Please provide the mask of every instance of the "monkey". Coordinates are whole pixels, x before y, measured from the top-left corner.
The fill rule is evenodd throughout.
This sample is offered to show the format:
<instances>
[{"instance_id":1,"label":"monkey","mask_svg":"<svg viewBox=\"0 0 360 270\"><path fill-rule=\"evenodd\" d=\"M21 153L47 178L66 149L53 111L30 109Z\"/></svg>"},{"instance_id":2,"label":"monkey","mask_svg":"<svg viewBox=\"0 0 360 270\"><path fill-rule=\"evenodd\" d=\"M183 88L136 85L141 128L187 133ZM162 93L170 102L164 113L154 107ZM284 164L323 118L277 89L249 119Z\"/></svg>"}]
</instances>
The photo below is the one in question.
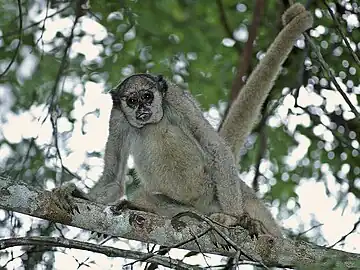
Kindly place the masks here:
<instances>
[{"instance_id":1,"label":"monkey","mask_svg":"<svg viewBox=\"0 0 360 270\"><path fill-rule=\"evenodd\" d=\"M112 209L116 212L125 208L135 209L155 213L159 215L171 217L188 210L196 211L217 219L222 218L221 212L235 219L240 226L247 228L255 235L266 233L277 235L281 234L275 221L267 211L266 207L259 202L255 209L250 209L252 213L246 210L247 201L255 201L256 197L254 193L242 194L242 182L239 177L231 149L204 117L199 106L190 93L167 81L163 77L143 73L133 75L127 78L116 87L111 93L113 104L110 116L109 127L109 134L105 149L103 183L109 184L114 183L114 178L118 184L119 200L115 201ZM125 190L125 173L126 165L129 154L133 156L136 171L142 181L141 185L128 200L124 200Z\"/></svg>"},{"instance_id":2,"label":"monkey","mask_svg":"<svg viewBox=\"0 0 360 270\"><path fill-rule=\"evenodd\" d=\"M231 150L224 140L214 129L204 117L200 108L195 99L186 91L167 81L161 76L156 76L148 74L136 74L127 78L112 91L113 107L111 113L109 127L109 136L105 151L105 158L104 177L116 177L120 183L124 183L124 179L127 157L131 153L133 157L136 171L143 182L139 189L126 202L121 198L113 209L121 209L125 206L131 208L139 209L170 217L187 210L194 210L219 220L219 213L224 213L232 217L236 217L238 223L252 231L254 235L265 233L280 235L277 225L260 201L250 214L246 206L248 201L255 205L256 196L248 190L243 195L243 186L239 176ZM252 214L262 212L261 216Z\"/></svg>"},{"instance_id":3,"label":"monkey","mask_svg":"<svg viewBox=\"0 0 360 270\"><path fill-rule=\"evenodd\" d=\"M290 52L295 41L302 32L310 28L313 22L312 17L301 4L295 4L288 9L283 16L284 27L256 68L231 108L221 131L217 133L205 119L195 99L187 92L165 80L162 76L156 76L148 74L136 74L127 78L111 92L113 103L109 124L109 135L105 150L105 163L103 175L96 191L89 194L94 200L93 194L98 194L95 200L105 203L114 202L115 210L128 206L170 217L187 210L195 210L219 220L229 216L241 226L251 230L254 235L265 233L281 237L282 231L265 206L256 196L253 190L239 178L233 154L243 143L259 113L260 109L278 74L282 64ZM125 194L125 173L127 157L130 153L133 155L137 171L143 183L130 197L128 201L124 200Z\"/></svg>"}]
</instances>

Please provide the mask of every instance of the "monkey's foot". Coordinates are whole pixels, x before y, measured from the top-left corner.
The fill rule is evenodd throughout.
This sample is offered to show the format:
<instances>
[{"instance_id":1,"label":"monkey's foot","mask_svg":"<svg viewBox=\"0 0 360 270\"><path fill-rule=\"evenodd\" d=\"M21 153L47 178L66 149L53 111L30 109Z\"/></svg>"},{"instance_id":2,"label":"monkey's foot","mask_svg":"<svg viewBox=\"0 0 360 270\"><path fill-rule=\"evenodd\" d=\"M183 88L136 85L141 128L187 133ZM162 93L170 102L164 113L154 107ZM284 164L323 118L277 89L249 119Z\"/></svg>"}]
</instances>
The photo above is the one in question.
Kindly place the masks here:
<instances>
[{"instance_id":1,"label":"monkey's foot","mask_svg":"<svg viewBox=\"0 0 360 270\"><path fill-rule=\"evenodd\" d=\"M77 188L75 184L71 183L68 183L52 190L54 203L56 204L58 208L62 209L69 213L73 214L75 213L74 211L80 212L74 200L74 197L81 198L86 200L90 200L88 196L83 192Z\"/></svg>"},{"instance_id":2,"label":"monkey's foot","mask_svg":"<svg viewBox=\"0 0 360 270\"><path fill-rule=\"evenodd\" d=\"M261 221L251 218L247 213L245 214L243 214L238 220L238 225L248 230L249 232L250 237L254 237L258 238L259 235L264 234L268 234L268 233L265 227Z\"/></svg>"},{"instance_id":3,"label":"monkey's foot","mask_svg":"<svg viewBox=\"0 0 360 270\"><path fill-rule=\"evenodd\" d=\"M214 223L227 228L221 228L222 231L226 230L230 227L234 227L234 226L238 225L238 218L224 213L214 213L209 216L209 220L210 218ZM223 248L225 250L229 251L232 247L231 245L216 232L212 231L212 235L210 236L211 240L215 246Z\"/></svg>"},{"instance_id":4,"label":"monkey's foot","mask_svg":"<svg viewBox=\"0 0 360 270\"><path fill-rule=\"evenodd\" d=\"M145 209L125 199L121 199L113 204L110 208L113 213L114 214L118 215L122 213L122 211L127 209L129 210L146 211Z\"/></svg>"}]
</instances>

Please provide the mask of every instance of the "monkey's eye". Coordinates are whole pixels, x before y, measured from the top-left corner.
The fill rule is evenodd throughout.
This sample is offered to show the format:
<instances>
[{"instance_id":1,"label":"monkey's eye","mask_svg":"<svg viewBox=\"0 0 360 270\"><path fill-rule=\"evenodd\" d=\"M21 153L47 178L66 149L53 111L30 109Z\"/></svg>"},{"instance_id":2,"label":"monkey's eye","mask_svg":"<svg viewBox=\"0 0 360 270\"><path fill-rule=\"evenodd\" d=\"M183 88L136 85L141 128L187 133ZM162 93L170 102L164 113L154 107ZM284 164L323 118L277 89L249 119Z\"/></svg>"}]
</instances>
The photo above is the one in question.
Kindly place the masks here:
<instances>
[{"instance_id":1,"label":"monkey's eye","mask_svg":"<svg viewBox=\"0 0 360 270\"><path fill-rule=\"evenodd\" d=\"M133 97L129 97L126 102L129 107L136 107L138 102L138 101L137 99Z\"/></svg>"},{"instance_id":2,"label":"monkey's eye","mask_svg":"<svg viewBox=\"0 0 360 270\"><path fill-rule=\"evenodd\" d=\"M142 100L146 103L148 103L152 101L153 99L153 93L151 92L147 92L142 95Z\"/></svg>"}]
</instances>

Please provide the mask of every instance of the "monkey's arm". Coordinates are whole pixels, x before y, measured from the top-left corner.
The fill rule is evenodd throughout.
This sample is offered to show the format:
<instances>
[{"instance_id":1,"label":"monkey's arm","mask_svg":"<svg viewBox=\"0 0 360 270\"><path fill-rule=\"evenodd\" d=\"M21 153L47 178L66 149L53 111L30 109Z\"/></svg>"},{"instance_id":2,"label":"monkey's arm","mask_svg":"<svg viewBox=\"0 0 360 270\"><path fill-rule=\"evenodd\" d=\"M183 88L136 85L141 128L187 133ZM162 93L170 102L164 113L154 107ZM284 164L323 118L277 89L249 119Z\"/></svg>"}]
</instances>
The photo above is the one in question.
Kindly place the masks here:
<instances>
[{"instance_id":1,"label":"monkey's arm","mask_svg":"<svg viewBox=\"0 0 360 270\"><path fill-rule=\"evenodd\" d=\"M120 110L112 109L109 124L109 133L108 140L106 144L104 162L105 160L104 170L102 176L92 189L86 194L77 188L75 184L71 183L67 183L60 187L54 189L53 193L55 197L55 201L58 206L68 212L73 212L73 210L76 206L73 201L72 197L76 197L107 204L117 201L125 195L125 172L129 151L128 125L124 116Z\"/></svg>"},{"instance_id":2,"label":"monkey's arm","mask_svg":"<svg viewBox=\"0 0 360 270\"><path fill-rule=\"evenodd\" d=\"M109 124L109 134L105 149L104 162L104 168L102 176L89 193L89 196L94 200L101 203L111 203L125 196L125 187L126 167L130 149L129 130L129 125L121 111L113 108L111 112Z\"/></svg>"},{"instance_id":3,"label":"monkey's arm","mask_svg":"<svg viewBox=\"0 0 360 270\"><path fill-rule=\"evenodd\" d=\"M295 41L304 31L312 27L313 23L313 19L311 15L301 4L298 3L291 6L283 15L282 19L285 26L278 35L267 51L265 56L259 63L248 79L245 86L241 90L238 96L232 105L224 122L220 131L220 134L232 149L233 154L237 157L240 149L243 145L259 116L261 108L273 85L275 80L279 73L281 66L288 56L292 49Z\"/></svg>"}]
</instances>

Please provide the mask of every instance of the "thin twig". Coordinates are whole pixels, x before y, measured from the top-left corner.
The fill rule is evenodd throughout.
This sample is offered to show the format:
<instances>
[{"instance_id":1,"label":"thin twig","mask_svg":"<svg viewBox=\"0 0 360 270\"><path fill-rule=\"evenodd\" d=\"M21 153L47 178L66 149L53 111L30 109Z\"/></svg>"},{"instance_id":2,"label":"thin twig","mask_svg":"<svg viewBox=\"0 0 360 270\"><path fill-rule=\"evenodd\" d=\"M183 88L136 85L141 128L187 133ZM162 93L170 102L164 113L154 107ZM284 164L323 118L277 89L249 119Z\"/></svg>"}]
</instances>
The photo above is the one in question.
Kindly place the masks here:
<instances>
[{"instance_id":1,"label":"thin twig","mask_svg":"<svg viewBox=\"0 0 360 270\"><path fill-rule=\"evenodd\" d=\"M343 236L336 242L332 245L327 248L332 248L339 243L345 240L348 236L356 231L358 226L359 226L360 222L360 218L355 224L354 222L354 225L351 231L347 233L347 234Z\"/></svg>"},{"instance_id":2,"label":"thin twig","mask_svg":"<svg viewBox=\"0 0 360 270\"><path fill-rule=\"evenodd\" d=\"M341 95L349 106L352 112L353 112L356 117L360 119L360 114L355 107L351 102L348 97L343 90L342 90L335 77L335 74L323 58L323 57L319 48L314 42L310 36L306 33L304 33L304 35L307 41L311 46L313 50L314 50L323 70L328 76L332 82L334 84L336 89Z\"/></svg>"},{"instance_id":3,"label":"thin twig","mask_svg":"<svg viewBox=\"0 0 360 270\"><path fill-rule=\"evenodd\" d=\"M253 44L257 35L257 31L260 25L261 20L265 6L265 0L256 0L255 4L252 18L252 22L249 28L249 36L244 48L243 55L242 59L239 59L237 70L238 70L233 82L231 90L229 103L228 107L230 107L232 102L235 100L238 94L245 83L242 78L247 75L250 68L251 61L253 48Z\"/></svg>"},{"instance_id":4,"label":"thin twig","mask_svg":"<svg viewBox=\"0 0 360 270\"><path fill-rule=\"evenodd\" d=\"M43 18L42 20L35 22L27 26L22 29L24 31L29 29L40 24L45 20ZM47 18L49 18L53 17L58 14L64 11L70 7L72 5L67 5L67 6L57 11L52 14L47 16ZM0 35L0 38L9 37L14 35L18 33L18 31L10 31L10 32Z\"/></svg>"},{"instance_id":5,"label":"thin twig","mask_svg":"<svg viewBox=\"0 0 360 270\"><path fill-rule=\"evenodd\" d=\"M25 165L26 161L29 159L31 150L35 143L35 139L37 138L32 137L34 138L31 138L27 151L25 155L21 157L22 160L21 169L17 171L14 177L16 180L20 174L21 173L25 170L26 166ZM14 162L9 170L10 173L15 167L17 163L18 162Z\"/></svg>"},{"instance_id":6,"label":"thin twig","mask_svg":"<svg viewBox=\"0 0 360 270\"><path fill-rule=\"evenodd\" d=\"M41 33L39 37L35 43L36 46L39 42L41 40L42 47L44 46L43 35L45 31L46 21L48 17L49 8L50 4L50 2L51 1L47 0L46 9L45 17L43 21L43 24L41 28Z\"/></svg>"},{"instance_id":7,"label":"thin twig","mask_svg":"<svg viewBox=\"0 0 360 270\"><path fill-rule=\"evenodd\" d=\"M157 251L154 253L148 254L140 258L133 262L125 264L124 267L131 266L132 266L136 263L142 261L147 261L151 258L162 252L167 251L167 252L171 250L170 249L174 248L178 248L192 241L196 240L196 237L194 236L189 239L178 243L177 244L170 247L167 247L161 248ZM197 237L200 237L208 233L212 229L206 229L205 231L197 235Z\"/></svg>"},{"instance_id":8,"label":"thin twig","mask_svg":"<svg viewBox=\"0 0 360 270\"><path fill-rule=\"evenodd\" d=\"M236 269L237 267L238 266L241 253L240 251L237 251L234 257L234 262L233 263Z\"/></svg>"},{"instance_id":9,"label":"thin twig","mask_svg":"<svg viewBox=\"0 0 360 270\"><path fill-rule=\"evenodd\" d=\"M332 82L335 86L336 89L341 95L349 106L351 110L358 119L360 119L360 114L355 107L351 102L336 80L335 74L324 59L319 48L312 39L310 35L306 32L302 33L304 34L306 40L310 45L314 51L321 66L325 74ZM293 0L289 0L290 5L291 4L295 3L294 2Z\"/></svg>"},{"instance_id":10,"label":"thin twig","mask_svg":"<svg viewBox=\"0 0 360 270\"><path fill-rule=\"evenodd\" d=\"M53 134L54 144L58 158L59 158L62 170L66 170L66 168L64 167L58 143L58 133L57 122L59 115L57 108L57 102L56 98L58 94L57 93L58 86L63 75L64 70L67 62L68 53L72 44L74 36L74 31L79 19L82 14L79 10L81 10L81 2L82 1L78 0L77 6L75 12L75 19L72 27L70 32L70 36L68 37L61 62L57 74L51 93L49 104L49 108L47 116L42 120L45 121L49 115L53 130Z\"/></svg>"},{"instance_id":11,"label":"thin twig","mask_svg":"<svg viewBox=\"0 0 360 270\"><path fill-rule=\"evenodd\" d=\"M302 232L301 232L295 236L298 238L303 235L314 229L324 225L325 224L320 223L320 224L315 225L308 229Z\"/></svg>"},{"instance_id":12,"label":"thin twig","mask_svg":"<svg viewBox=\"0 0 360 270\"><path fill-rule=\"evenodd\" d=\"M326 0L323 0L324 5L326 6L332 18L336 25L336 28L339 33L341 36L353 58L359 67L360 67L360 60L356 53L354 51L351 46L342 29L341 30L341 25L339 21L329 5L327 4Z\"/></svg>"},{"instance_id":13,"label":"thin twig","mask_svg":"<svg viewBox=\"0 0 360 270\"><path fill-rule=\"evenodd\" d=\"M347 147L352 149L353 150L357 150L351 144L351 143L346 140L343 136L339 136L329 127L320 121L320 116L319 116L312 113L311 112L308 108L297 105L296 107L300 108L309 115L310 119L315 123L317 124L321 124L324 127L329 131L330 131L333 136L341 143L345 145Z\"/></svg>"},{"instance_id":14,"label":"thin twig","mask_svg":"<svg viewBox=\"0 0 360 270\"><path fill-rule=\"evenodd\" d=\"M177 218L177 219L183 216L188 216L196 218L197 220L204 221L210 226L212 230L213 230L217 233L233 248L237 251L240 251L243 256L252 261L255 261L260 263L265 269L269 269L266 265L259 261L258 261L245 253L241 250L240 246L238 245L233 241L223 232L218 228L215 225L214 221L202 214L194 211L189 210L178 214L172 219Z\"/></svg>"},{"instance_id":15,"label":"thin twig","mask_svg":"<svg viewBox=\"0 0 360 270\"><path fill-rule=\"evenodd\" d=\"M70 32L70 36L68 37L67 41L63 55L59 69L52 89L52 94L50 100L50 107L49 109L50 113L53 109L54 111L56 92L57 92L57 88L61 78L62 78L63 72L65 68L67 61L66 61L68 54L68 52L70 48L74 37L74 33L75 27L77 24L79 17L75 15L75 19L72 28Z\"/></svg>"},{"instance_id":16,"label":"thin twig","mask_svg":"<svg viewBox=\"0 0 360 270\"><path fill-rule=\"evenodd\" d=\"M195 239L194 241L196 244L199 250L199 251L203 256L205 262L208 267L210 266L203 251L202 251L201 247L199 243L198 236L193 232L191 228L189 228L189 230L191 234Z\"/></svg>"},{"instance_id":17,"label":"thin twig","mask_svg":"<svg viewBox=\"0 0 360 270\"><path fill-rule=\"evenodd\" d=\"M232 38L235 42L234 46L238 54L241 54L242 49L238 41L234 38L233 31L230 26L227 18L225 10L223 5L222 0L217 0L216 3L218 7L220 21L227 35Z\"/></svg>"},{"instance_id":18,"label":"thin twig","mask_svg":"<svg viewBox=\"0 0 360 270\"><path fill-rule=\"evenodd\" d=\"M19 21L18 38L19 40L16 48L12 58L9 64L5 69L0 75L0 80L2 76L3 76L8 72L12 65L15 61L17 55L22 42L22 27L23 23L22 16L22 11L21 0L17 0L18 5L19 17Z\"/></svg>"}]
</instances>

